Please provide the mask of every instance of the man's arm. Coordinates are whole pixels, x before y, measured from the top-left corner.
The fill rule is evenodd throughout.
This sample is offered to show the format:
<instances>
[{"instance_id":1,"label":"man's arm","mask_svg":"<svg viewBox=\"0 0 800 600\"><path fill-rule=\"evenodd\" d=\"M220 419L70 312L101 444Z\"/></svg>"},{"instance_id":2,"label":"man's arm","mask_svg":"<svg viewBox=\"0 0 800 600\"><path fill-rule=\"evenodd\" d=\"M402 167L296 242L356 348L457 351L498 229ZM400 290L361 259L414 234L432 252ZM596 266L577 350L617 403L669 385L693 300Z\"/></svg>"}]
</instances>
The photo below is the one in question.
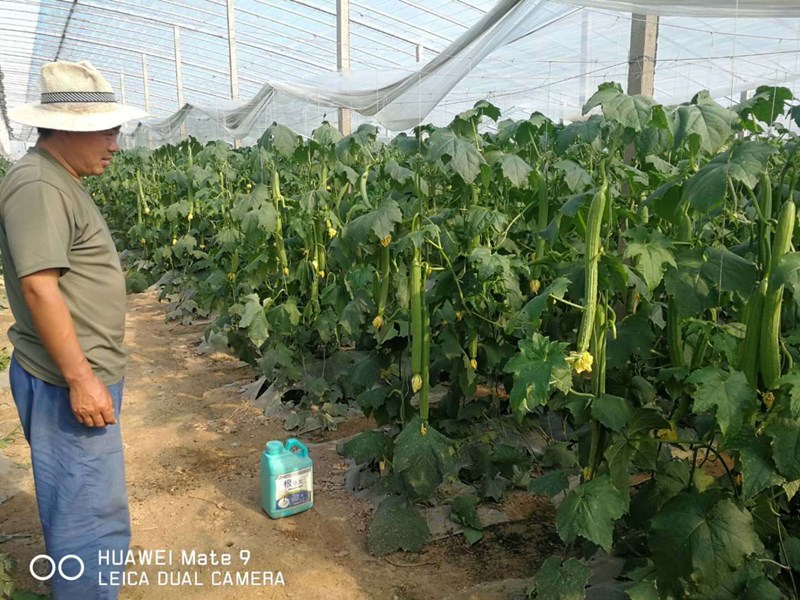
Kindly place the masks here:
<instances>
[{"instance_id":1,"label":"man's arm","mask_svg":"<svg viewBox=\"0 0 800 600\"><path fill-rule=\"evenodd\" d=\"M69 386L71 408L79 422L90 427L103 427L108 424L116 423L111 395L103 382L94 374L88 361L80 346L74 327L73 321L59 288L59 269L48 269L28 275L20 279L23 296L32 316L35 328L44 346L60 370Z\"/></svg>"}]
</instances>

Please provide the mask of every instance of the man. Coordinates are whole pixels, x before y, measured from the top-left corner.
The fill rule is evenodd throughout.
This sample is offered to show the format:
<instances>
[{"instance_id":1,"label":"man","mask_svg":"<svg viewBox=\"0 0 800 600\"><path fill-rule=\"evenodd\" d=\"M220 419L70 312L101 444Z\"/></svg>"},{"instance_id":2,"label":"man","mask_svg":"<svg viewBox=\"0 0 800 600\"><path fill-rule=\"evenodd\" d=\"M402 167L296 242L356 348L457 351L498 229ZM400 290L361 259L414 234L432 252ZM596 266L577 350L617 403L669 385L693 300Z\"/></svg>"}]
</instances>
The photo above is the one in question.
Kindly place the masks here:
<instances>
[{"instance_id":1,"label":"man","mask_svg":"<svg viewBox=\"0 0 800 600\"><path fill-rule=\"evenodd\" d=\"M125 284L118 257L106 223L79 178L102 174L118 147L117 136L121 123L146 116L145 112L116 104L111 86L90 63L57 62L44 65L41 72L41 102L19 107L9 112L10 119L39 129L38 142L11 168L0 185L0 248L7 294L15 321L8 334L14 348L10 371L11 387L26 439L30 443L38 507L48 556L39 567L54 575L50 579L55 600L81 600L117 598L118 588L109 584L109 570L122 568L98 564L99 553L126 553L131 539L119 421L126 355L122 347L125 317Z\"/></svg>"}]
</instances>

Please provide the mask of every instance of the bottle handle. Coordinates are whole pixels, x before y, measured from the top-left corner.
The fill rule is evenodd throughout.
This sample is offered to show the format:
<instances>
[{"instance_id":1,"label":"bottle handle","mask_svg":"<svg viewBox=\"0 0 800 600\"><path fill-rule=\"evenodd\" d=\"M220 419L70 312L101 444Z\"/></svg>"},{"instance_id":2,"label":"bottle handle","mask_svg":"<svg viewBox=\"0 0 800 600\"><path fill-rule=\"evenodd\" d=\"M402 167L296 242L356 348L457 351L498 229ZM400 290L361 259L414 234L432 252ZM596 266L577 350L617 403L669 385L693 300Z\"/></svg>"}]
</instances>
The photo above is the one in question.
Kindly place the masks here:
<instances>
[{"instance_id":1,"label":"bottle handle","mask_svg":"<svg viewBox=\"0 0 800 600\"><path fill-rule=\"evenodd\" d=\"M303 457L308 457L308 449L303 443L298 440L294 438L289 438L286 442L285 446L288 451L293 451L293 448L298 448L299 450L298 454Z\"/></svg>"}]
</instances>

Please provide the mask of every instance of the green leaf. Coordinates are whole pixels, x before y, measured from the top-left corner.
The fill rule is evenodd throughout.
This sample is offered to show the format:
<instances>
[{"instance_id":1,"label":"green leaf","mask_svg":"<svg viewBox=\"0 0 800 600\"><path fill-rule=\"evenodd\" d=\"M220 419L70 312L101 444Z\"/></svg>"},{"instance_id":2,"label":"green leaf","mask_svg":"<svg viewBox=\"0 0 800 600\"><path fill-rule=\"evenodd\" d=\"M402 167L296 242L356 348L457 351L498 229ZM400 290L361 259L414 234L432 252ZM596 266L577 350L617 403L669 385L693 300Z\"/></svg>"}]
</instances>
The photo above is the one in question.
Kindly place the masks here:
<instances>
[{"instance_id":1,"label":"green leaf","mask_svg":"<svg viewBox=\"0 0 800 600\"><path fill-rule=\"evenodd\" d=\"M604 394L592 401L591 410L592 418L597 420L610 429L618 432L622 431L627 424L631 416L632 409L629 403L626 399L608 394Z\"/></svg>"},{"instance_id":2,"label":"green leaf","mask_svg":"<svg viewBox=\"0 0 800 600\"><path fill-rule=\"evenodd\" d=\"M636 258L636 266L647 284L649 289L653 290L662 281L665 265L677 266L671 250L673 244L658 230L649 231L645 226L641 225L624 233L629 241L624 253L625 258Z\"/></svg>"},{"instance_id":3,"label":"green leaf","mask_svg":"<svg viewBox=\"0 0 800 600\"><path fill-rule=\"evenodd\" d=\"M586 170L575 161L567 159L556 162L553 167L563 173L565 182L572 193L578 193L584 191L588 186L592 184L592 179Z\"/></svg>"},{"instance_id":4,"label":"green leaf","mask_svg":"<svg viewBox=\"0 0 800 600\"><path fill-rule=\"evenodd\" d=\"M533 169L530 165L517 155L511 154L501 155L498 161L500 163L502 172L505 178L512 183L512 185L518 188L528 188L528 177Z\"/></svg>"},{"instance_id":5,"label":"green leaf","mask_svg":"<svg viewBox=\"0 0 800 600\"><path fill-rule=\"evenodd\" d=\"M524 314L528 321L535 326L539 321L542 313L546 308L550 297L562 299L568 290L571 283L569 279L565 277L559 277L526 304L521 310L521 314Z\"/></svg>"},{"instance_id":6,"label":"green leaf","mask_svg":"<svg viewBox=\"0 0 800 600\"><path fill-rule=\"evenodd\" d=\"M643 580L635 583L626 589L627 594L631 600L659 600L659 594L656 586L656 582L648 580Z\"/></svg>"},{"instance_id":7,"label":"green leaf","mask_svg":"<svg viewBox=\"0 0 800 600\"><path fill-rule=\"evenodd\" d=\"M402 213L398 204L395 200L386 197L377 208L352 220L345 228L343 235L347 240L357 243L366 243L384 239L394 231L394 224L402 222ZM377 239L370 237L371 232Z\"/></svg>"},{"instance_id":8,"label":"green leaf","mask_svg":"<svg viewBox=\"0 0 800 600\"><path fill-rule=\"evenodd\" d=\"M438 129L430 136L429 160L433 162L448 157L447 165L467 183L471 183L477 176L480 170L480 166L486 162L474 144L458 137L451 131L444 129Z\"/></svg>"},{"instance_id":9,"label":"green leaf","mask_svg":"<svg viewBox=\"0 0 800 600\"><path fill-rule=\"evenodd\" d=\"M564 542L571 544L579 535L602 547L607 552L611 551L613 527L616 521L626 513L627 499L613 485L608 475L602 475L594 479L582 484L569 492L558 508L556 518L558 532Z\"/></svg>"},{"instance_id":10,"label":"green leaf","mask_svg":"<svg viewBox=\"0 0 800 600\"><path fill-rule=\"evenodd\" d=\"M644 312L639 312L624 319L622 323L617 326L617 337L608 341L607 354L607 366L611 369L620 368L624 369L631 358L635 356L644 359L649 358L655 339L650 320Z\"/></svg>"},{"instance_id":11,"label":"green leaf","mask_svg":"<svg viewBox=\"0 0 800 600\"><path fill-rule=\"evenodd\" d=\"M772 440L773 458L780 474L790 481L800 479L800 422L794 419L776 418L768 421L765 427L765 432Z\"/></svg>"},{"instance_id":12,"label":"green leaf","mask_svg":"<svg viewBox=\"0 0 800 600\"><path fill-rule=\"evenodd\" d=\"M312 139L314 140L323 146L333 146L343 137L339 130L333 127L326 121L312 131Z\"/></svg>"},{"instance_id":13,"label":"green leaf","mask_svg":"<svg viewBox=\"0 0 800 600\"><path fill-rule=\"evenodd\" d=\"M800 538L794 537L789 537L784 540L784 552L787 563L794 571L800 573Z\"/></svg>"},{"instance_id":14,"label":"green leaf","mask_svg":"<svg viewBox=\"0 0 800 600\"><path fill-rule=\"evenodd\" d=\"M756 91L753 97L746 100L733 108L744 118L752 114L759 120L764 123L771 125L777 118L783 114L787 103L793 99L793 93L787 88L783 87L763 86L759 86Z\"/></svg>"},{"instance_id":15,"label":"green leaf","mask_svg":"<svg viewBox=\"0 0 800 600\"><path fill-rule=\"evenodd\" d=\"M630 469L633 467L644 470L655 470L658 452L657 444L646 439L642 442L641 438L650 438L653 430L662 429L669 426L668 422L655 410L643 408L638 408L631 411L627 427L620 433L613 434L611 442L604 453L614 486L623 493L628 491Z\"/></svg>"},{"instance_id":16,"label":"green leaf","mask_svg":"<svg viewBox=\"0 0 800 600\"><path fill-rule=\"evenodd\" d=\"M593 572L588 566L573 558L568 559L562 563L560 557L551 555L542 565L533 579L533 593L532 598L539 600L582 600L585 596L584 590Z\"/></svg>"},{"instance_id":17,"label":"green leaf","mask_svg":"<svg viewBox=\"0 0 800 600\"><path fill-rule=\"evenodd\" d=\"M398 164L394 159L385 164L384 171L393 179L397 182L402 185L413 178L414 172L411 170Z\"/></svg>"},{"instance_id":18,"label":"green leaf","mask_svg":"<svg viewBox=\"0 0 800 600\"><path fill-rule=\"evenodd\" d=\"M732 125L738 122L739 116L734 112L721 106L712 100L707 92L702 92L695 97L692 104L679 105L675 111L675 126L674 143L675 149L679 149L690 136L697 135L700 141L701 148L709 154L715 154L727 142L732 132Z\"/></svg>"},{"instance_id":19,"label":"green leaf","mask_svg":"<svg viewBox=\"0 0 800 600\"><path fill-rule=\"evenodd\" d=\"M743 372L737 371L726 371L714 366L710 366L703 369L696 371L689 377L688 382L697 385L694 395L694 408L696 412L705 411L714 411L717 421L724 436L734 435L741 429L745 416L753 413L757 408L757 400L756 393L750 386Z\"/></svg>"},{"instance_id":20,"label":"green leaf","mask_svg":"<svg viewBox=\"0 0 800 600\"><path fill-rule=\"evenodd\" d=\"M266 299L263 304L258 295L254 293L247 295L244 299L244 304L239 321L239 327L247 330L247 335L256 347L260 347L269 337L269 326L265 310L271 303L271 299Z\"/></svg>"},{"instance_id":21,"label":"green leaf","mask_svg":"<svg viewBox=\"0 0 800 600\"><path fill-rule=\"evenodd\" d=\"M591 143L597 139L602 133L602 128L605 121L604 117L597 115L593 115L587 121L574 122L557 132L557 147L559 153L563 153L571 146L578 141L582 141L586 143Z\"/></svg>"},{"instance_id":22,"label":"green leaf","mask_svg":"<svg viewBox=\"0 0 800 600\"><path fill-rule=\"evenodd\" d=\"M404 550L410 552L419 552L429 537L429 531L425 520L408 500L400 496L391 496L383 501L378 508L367 533L367 546L370 553L374 555L382 556L398 550Z\"/></svg>"},{"instance_id":23,"label":"green leaf","mask_svg":"<svg viewBox=\"0 0 800 600\"><path fill-rule=\"evenodd\" d=\"M481 500L477 496L471 495L463 495L454 499L451 511L451 519L455 522L466 527L480 531L484 529L477 512L477 506Z\"/></svg>"},{"instance_id":24,"label":"green leaf","mask_svg":"<svg viewBox=\"0 0 800 600\"><path fill-rule=\"evenodd\" d=\"M796 289L800 281L798 281L798 271L800 271L800 252L790 252L780 257L770 274L770 286L791 285Z\"/></svg>"},{"instance_id":25,"label":"green leaf","mask_svg":"<svg viewBox=\"0 0 800 600\"><path fill-rule=\"evenodd\" d=\"M711 289L707 280L701 275L705 260L702 250L694 249L675 256L677 269L668 268L664 277L666 290L670 298L674 300L680 317L687 317L699 314L715 305L715 299L711 299Z\"/></svg>"},{"instance_id":26,"label":"green leaf","mask_svg":"<svg viewBox=\"0 0 800 600\"><path fill-rule=\"evenodd\" d=\"M429 498L454 467L454 449L451 441L428 424L425 428L419 417L414 417L403 429L395 441L394 463L395 471L401 474L419 499Z\"/></svg>"},{"instance_id":27,"label":"green leaf","mask_svg":"<svg viewBox=\"0 0 800 600\"><path fill-rule=\"evenodd\" d=\"M708 247L704 253L706 261L701 270L702 275L715 284L718 290L722 292L736 292L746 297L750 295L757 283L757 268L755 264L725 248Z\"/></svg>"},{"instance_id":28,"label":"green leaf","mask_svg":"<svg viewBox=\"0 0 800 600\"><path fill-rule=\"evenodd\" d=\"M280 155L286 158L290 158L294 153L300 143L300 137L291 130L285 126L273 123L264 133L258 141L258 145L267 149L275 151Z\"/></svg>"},{"instance_id":29,"label":"green leaf","mask_svg":"<svg viewBox=\"0 0 800 600\"><path fill-rule=\"evenodd\" d=\"M547 467L556 467L569 468L578 465L578 458L575 452L569 446L568 442L556 442L548 445L543 452L542 461L542 466Z\"/></svg>"},{"instance_id":30,"label":"green leaf","mask_svg":"<svg viewBox=\"0 0 800 600\"><path fill-rule=\"evenodd\" d=\"M761 175L766 169L768 158L778 150L767 142L757 141L745 141L714 158L688 180L684 186L684 198L688 200L693 208L703 213L715 213L722 207L728 190L728 180L742 183L751 189L755 188Z\"/></svg>"},{"instance_id":31,"label":"green leaf","mask_svg":"<svg viewBox=\"0 0 800 600\"><path fill-rule=\"evenodd\" d=\"M353 459L356 463L361 464L366 463L386 457L391 455L392 442L392 438L383 432L375 431L364 431L345 443L342 450L342 455L346 458Z\"/></svg>"},{"instance_id":32,"label":"green leaf","mask_svg":"<svg viewBox=\"0 0 800 600\"><path fill-rule=\"evenodd\" d=\"M664 584L665 588L680 579L699 581L704 589L712 590L740 567L746 557L764 549L753 528L753 519L749 512L727 498L720 499L720 495L715 492L699 493L693 490L682 492L665 504L653 518L649 536L649 543L659 575L659 585Z\"/></svg>"},{"instance_id":33,"label":"green leaf","mask_svg":"<svg viewBox=\"0 0 800 600\"><path fill-rule=\"evenodd\" d=\"M568 471L560 470L556 470L544 474L530 481L528 488L529 493L545 495L552 497L566 490L569 485Z\"/></svg>"},{"instance_id":34,"label":"green leaf","mask_svg":"<svg viewBox=\"0 0 800 600\"><path fill-rule=\"evenodd\" d=\"M739 452L739 461L741 465L742 479L742 493L745 499L749 499L763 490L775 485L781 484L784 480L777 473L771 458L771 448L768 440L763 437L757 437L755 432L751 427L744 430L738 438L732 442L731 447Z\"/></svg>"},{"instance_id":35,"label":"green leaf","mask_svg":"<svg viewBox=\"0 0 800 600\"><path fill-rule=\"evenodd\" d=\"M550 341L539 333L534 333L532 339L522 340L518 343L520 351L517 355L510 359L505 368L506 372L513 373L514 381L510 396L510 401L516 413L524 414L546 403L553 392L558 379L565 373L569 373L570 369L566 361L565 349L568 344Z\"/></svg>"},{"instance_id":36,"label":"green leaf","mask_svg":"<svg viewBox=\"0 0 800 600\"><path fill-rule=\"evenodd\" d=\"M746 586L743 597L742 595L743 600L783 600L784 596L780 589L765 577L762 577L749 581Z\"/></svg>"},{"instance_id":37,"label":"green leaf","mask_svg":"<svg viewBox=\"0 0 800 600\"><path fill-rule=\"evenodd\" d=\"M788 406L791 417L796 419L800 418L800 371L796 370L792 370L782 376L780 383L781 387L788 387L788 392L789 404Z\"/></svg>"},{"instance_id":38,"label":"green leaf","mask_svg":"<svg viewBox=\"0 0 800 600\"><path fill-rule=\"evenodd\" d=\"M631 96L623 93L618 83L607 82L600 85L597 92L587 101L583 108L584 115L595 106L602 105L603 113L607 120L618 123L637 132L641 132L650 122L652 118L652 111L655 101L651 98L639 95Z\"/></svg>"}]
</instances>

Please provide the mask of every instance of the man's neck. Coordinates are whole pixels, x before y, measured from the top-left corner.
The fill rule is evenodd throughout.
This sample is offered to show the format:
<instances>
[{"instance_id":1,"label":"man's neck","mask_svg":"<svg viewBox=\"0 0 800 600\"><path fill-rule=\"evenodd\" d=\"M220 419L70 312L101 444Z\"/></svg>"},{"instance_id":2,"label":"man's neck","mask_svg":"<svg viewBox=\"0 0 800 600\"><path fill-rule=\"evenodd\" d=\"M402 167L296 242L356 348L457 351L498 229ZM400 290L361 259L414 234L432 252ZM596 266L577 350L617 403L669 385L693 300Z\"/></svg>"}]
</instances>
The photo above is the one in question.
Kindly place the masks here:
<instances>
[{"instance_id":1,"label":"man's neck","mask_svg":"<svg viewBox=\"0 0 800 600\"><path fill-rule=\"evenodd\" d=\"M35 147L46 152L60 164L64 167L67 172L76 180L80 182L80 177L66 160L60 144L56 141L49 137L45 139L41 139L36 142Z\"/></svg>"}]
</instances>

